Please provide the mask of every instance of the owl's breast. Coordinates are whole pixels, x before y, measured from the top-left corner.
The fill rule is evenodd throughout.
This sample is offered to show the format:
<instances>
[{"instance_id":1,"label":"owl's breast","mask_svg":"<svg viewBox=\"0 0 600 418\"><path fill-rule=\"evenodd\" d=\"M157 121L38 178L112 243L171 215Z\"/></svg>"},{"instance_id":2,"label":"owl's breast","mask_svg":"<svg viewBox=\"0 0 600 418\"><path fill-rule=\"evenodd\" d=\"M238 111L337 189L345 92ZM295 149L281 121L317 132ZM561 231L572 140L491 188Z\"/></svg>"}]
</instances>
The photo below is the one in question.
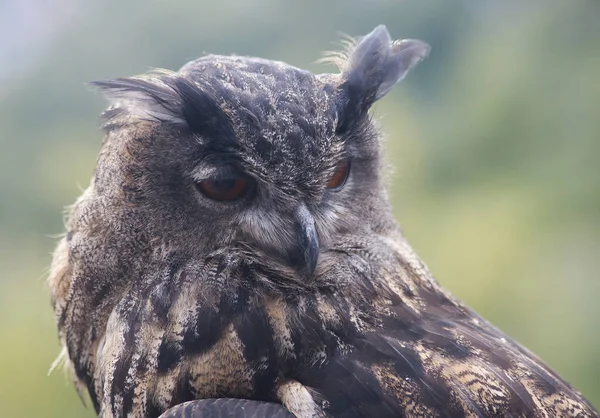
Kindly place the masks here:
<instances>
[{"instance_id":1,"label":"owl's breast","mask_svg":"<svg viewBox=\"0 0 600 418\"><path fill-rule=\"evenodd\" d=\"M232 297L225 297L231 304L221 303L217 311L209 308L187 310L189 317L168 326L161 340L157 355L156 371L158 384L151 398L157 399L161 410L169 406L189 400L208 398L241 398L268 401L275 400L275 386L279 376L279 361L277 337L264 304L259 302L250 295Z\"/></svg>"},{"instance_id":2,"label":"owl's breast","mask_svg":"<svg viewBox=\"0 0 600 418\"><path fill-rule=\"evenodd\" d=\"M210 348L205 352L191 356L185 360L187 371L186 376L189 381L190 390L196 398L233 397L245 398L250 397L253 393L255 371L245 356L245 346L232 323L225 328L220 339Z\"/></svg>"}]
</instances>

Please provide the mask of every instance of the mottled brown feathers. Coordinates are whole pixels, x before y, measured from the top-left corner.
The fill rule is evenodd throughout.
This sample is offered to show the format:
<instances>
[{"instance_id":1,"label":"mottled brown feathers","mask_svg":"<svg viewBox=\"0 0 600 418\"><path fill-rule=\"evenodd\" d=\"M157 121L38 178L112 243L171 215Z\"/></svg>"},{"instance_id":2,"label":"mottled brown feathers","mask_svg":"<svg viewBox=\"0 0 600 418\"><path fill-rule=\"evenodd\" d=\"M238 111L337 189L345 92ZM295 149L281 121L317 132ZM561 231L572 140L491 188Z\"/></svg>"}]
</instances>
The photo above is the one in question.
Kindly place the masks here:
<instances>
[{"instance_id":1,"label":"mottled brown feathers","mask_svg":"<svg viewBox=\"0 0 600 418\"><path fill-rule=\"evenodd\" d=\"M385 94L429 50L423 42L392 42L385 28L379 26L345 54L340 74L315 75L278 62L242 57L207 56L187 64L179 71L98 83L113 103L104 116L106 135L91 185L71 208L66 234L55 251L49 282L61 340L77 383L89 392L95 409L103 417L158 417L173 406L199 399L166 412L165 417L238 416L357 417L517 417L598 416L591 406L572 388L534 356L474 313L439 286L404 238L392 216L382 176L380 135L368 115L369 106ZM232 202L217 202L197 191L197 183L210 178L226 183L240 176L252 178L253 189ZM326 187L336 167L344 158L352 162L350 176L341 191ZM317 251L319 261L312 265L310 251Z\"/></svg>"}]
</instances>

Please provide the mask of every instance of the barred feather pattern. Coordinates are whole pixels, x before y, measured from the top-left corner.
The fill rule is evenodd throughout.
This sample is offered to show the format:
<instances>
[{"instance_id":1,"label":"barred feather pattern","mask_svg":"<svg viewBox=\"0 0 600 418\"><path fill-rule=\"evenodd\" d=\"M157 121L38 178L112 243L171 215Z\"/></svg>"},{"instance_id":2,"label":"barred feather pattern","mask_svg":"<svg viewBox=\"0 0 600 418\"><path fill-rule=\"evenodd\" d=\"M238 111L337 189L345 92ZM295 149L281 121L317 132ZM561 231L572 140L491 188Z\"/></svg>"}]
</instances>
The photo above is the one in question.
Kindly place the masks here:
<instances>
[{"instance_id":1,"label":"barred feather pattern","mask_svg":"<svg viewBox=\"0 0 600 418\"><path fill-rule=\"evenodd\" d=\"M96 411L103 417L173 417L240 409L249 416L271 413L301 417L599 417L590 404L538 358L469 309L439 285L405 239L393 217L381 175L380 136L367 113L370 105L381 97L429 51L423 42L393 42L383 26L350 46L340 74L314 75L281 63L252 58L208 56L187 64L179 71L98 83L114 102L105 115L106 135L92 182L71 209L65 235L56 248L48 282L66 363L72 369L78 389L89 393ZM256 179L255 197L226 205L208 200L196 191L196 181L224 169ZM319 241L318 263L312 275L301 275L283 254L295 245L294 213L299 205L312 217ZM352 157L352 172L343 190L333 192L325 187L338 160ZM171 411L174 406L201 399L231 399L187 404Z\"/></svg>"},{"instance_id":2,"label":"barred feather pattern","mask_svg":"<svg viewBox=\"0 0 600 418\"><path fill-rule=\"evenodd\" d=\"M93 292L78 292L91 285L89 279L63 265L54 267L52 279L56 286L55 304L63 325L61 333L69 349L78 379L88 388L102 416L157 416L173 405L195 399L223 397L278 401L276 387L283 381L297 381L316 393L303 399L311 414L298 416L474 416L592 417L597 415L581 396L535 357L441 289L401 236L348 237L330 250L312 286L298 287L289 293L270 290L268 274L251 255L231 249L238 257L213 254L201 262L179 258L175 252L166 254L149 264L143 277L124 289L106 289L101 299ZM67 259L67 238L56 253L59 259ZM90 311L100 315L104 320L90 320Z\"/></svg>"}]
</instances>

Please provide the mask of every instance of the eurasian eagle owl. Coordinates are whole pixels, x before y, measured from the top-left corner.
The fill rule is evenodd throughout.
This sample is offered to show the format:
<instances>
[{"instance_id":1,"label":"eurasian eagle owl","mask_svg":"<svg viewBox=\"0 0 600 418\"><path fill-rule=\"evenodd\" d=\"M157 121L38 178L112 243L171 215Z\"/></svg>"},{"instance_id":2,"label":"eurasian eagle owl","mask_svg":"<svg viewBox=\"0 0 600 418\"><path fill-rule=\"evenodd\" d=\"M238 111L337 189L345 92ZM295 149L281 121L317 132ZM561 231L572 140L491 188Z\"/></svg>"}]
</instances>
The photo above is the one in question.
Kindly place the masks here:
<instances>
[{"instance_id":1,"label":"eurasian eagle owl","mask_svg":"<svg viewBox=\"0 0 600 418\"><path fill-rule=\"evenodd\" d=\"M316 75L281 62L245 57L208 55L186 64L178 72L156 71L146 75L96 83L112 103L103 116L105 137L91 184L71 209L66 234L55 251L49 282L65 359L73 370L78 386L88 391L97 412L104 417L157 417L176 405L195 400L166 412L168 416L426 417L457 416L598 416L589 403L531 353L507 337L440 287L407 243L393 217L382 178L380 136L369 115L370 106L389 92L430 50L425 43L414 40L393 41L381 25L334 57L340 73Z\"/></svg>"}]
</instances>

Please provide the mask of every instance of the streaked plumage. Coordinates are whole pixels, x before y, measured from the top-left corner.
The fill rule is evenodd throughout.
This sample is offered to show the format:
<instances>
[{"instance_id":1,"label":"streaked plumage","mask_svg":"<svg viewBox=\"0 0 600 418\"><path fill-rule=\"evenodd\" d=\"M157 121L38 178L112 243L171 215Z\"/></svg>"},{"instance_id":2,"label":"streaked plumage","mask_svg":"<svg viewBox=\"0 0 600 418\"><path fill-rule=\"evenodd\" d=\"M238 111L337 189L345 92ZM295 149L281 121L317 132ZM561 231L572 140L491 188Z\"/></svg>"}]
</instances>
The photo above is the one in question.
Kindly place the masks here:
<instances>
[{"instance_id":1,"label":"streaked plumage","mask_svg":"<svg viewBox=\"0 0 600 418\"><path fill-rule=\"evenodd\" d=\"M380 26L336 58L341 73L315 75L283 63L247 57L206 56L185 65L181 70L97 83L113 103L104 115L106 135L91 184L72 208L66 234L57 247L49 280L62 345L81 390L88 390L97 411L104 417L157 417L175 405L196 399L241 398L186 404L164 416L226 416L229 410L256 416L286 415L284 408L263 402L278 402L297 417L315 417L598 416L591 406L571 387L533 355L477 315L440 287L404 238L391 213L381 174L381 138L367 112L372 104L386 94L429 50L423 42L410 40L392 42L386 29ZM242 176L253 184L239 199L223 203L199 194L197 184L216 177L228 180ZM337 191L326 187L342 160L351 161L348 181Z\"/></svg>"}]
</instances>

